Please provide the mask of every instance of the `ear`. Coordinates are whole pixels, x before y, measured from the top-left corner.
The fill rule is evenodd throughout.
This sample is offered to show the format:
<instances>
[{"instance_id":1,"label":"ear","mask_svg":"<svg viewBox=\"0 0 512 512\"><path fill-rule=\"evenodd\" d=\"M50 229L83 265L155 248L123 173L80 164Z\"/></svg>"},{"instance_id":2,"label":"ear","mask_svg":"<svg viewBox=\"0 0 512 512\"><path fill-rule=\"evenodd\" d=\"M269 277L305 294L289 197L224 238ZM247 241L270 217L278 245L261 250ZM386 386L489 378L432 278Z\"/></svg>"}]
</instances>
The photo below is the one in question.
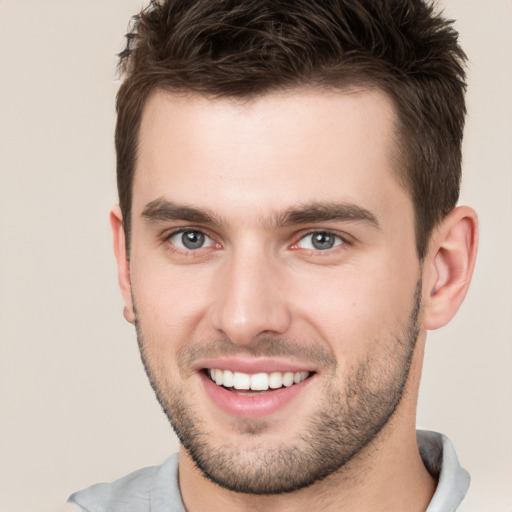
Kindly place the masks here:
<instances>
[{"instance_id":1,"label":"ear","mask_svg":"<svg viewBox=\"0 0 512 512\"><path fill-rule=\"evenodd\" d=\"M132 298L130 272L129 260L126 251L126 244L123 220L120 208L117 204L112 209L110 213L110 220L113 236L114 251L117 263L119 284L124 301L124 316L127 321L133 324L135 320L135 316Z\"/></svg>"},{"instance_id":2,"label":"ear","mask_svg":"<svg viewBox=\"0 0 512 512\"><path fill-rule=\"evenodd\" d=\"M427 257L424 266L422 325L424 329L432 330L441 327L446 324L452 319L462 303L469 287L476 259L478 240L478 219L474 210L465 206L461 206L454 209L439 225L432 236Z\"/></svg>"}]
</instances>

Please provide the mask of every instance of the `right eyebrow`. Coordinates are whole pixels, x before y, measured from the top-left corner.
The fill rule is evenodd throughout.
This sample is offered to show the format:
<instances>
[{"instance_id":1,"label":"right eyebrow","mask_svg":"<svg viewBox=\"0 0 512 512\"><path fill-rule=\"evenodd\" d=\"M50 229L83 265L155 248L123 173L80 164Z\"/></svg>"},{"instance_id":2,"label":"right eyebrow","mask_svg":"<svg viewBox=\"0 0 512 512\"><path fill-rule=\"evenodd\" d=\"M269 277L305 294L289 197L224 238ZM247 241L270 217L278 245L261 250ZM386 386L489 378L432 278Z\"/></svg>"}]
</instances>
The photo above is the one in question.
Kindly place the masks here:
<instances>
[{"instance_id":1,"label":"right eyebrow","mask_svg":"<svg viewBox=\"0 0 512 512\"><path fill-rule=\"evenodd\" d=\"M221 224L221 220L210 213L204 210L182 204L178 204L163 198L159 198L152 201L145 206L141 215L149 223L172 221L183 221L217 227Z\"/></svg>"}]
</instances>

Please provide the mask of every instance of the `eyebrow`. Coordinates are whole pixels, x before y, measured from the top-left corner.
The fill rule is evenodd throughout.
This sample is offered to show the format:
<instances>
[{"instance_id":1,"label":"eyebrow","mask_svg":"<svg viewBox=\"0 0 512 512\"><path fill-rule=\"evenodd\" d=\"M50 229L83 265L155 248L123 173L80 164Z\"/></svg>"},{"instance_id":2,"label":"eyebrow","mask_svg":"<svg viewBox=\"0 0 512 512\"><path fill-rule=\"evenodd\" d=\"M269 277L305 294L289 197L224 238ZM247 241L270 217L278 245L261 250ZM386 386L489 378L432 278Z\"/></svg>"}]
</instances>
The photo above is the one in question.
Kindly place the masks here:
<instances>
[{"instance_id":1,"label":"eyebrow","mask_svg":"<svg viewBox=\"0 0 512 512\"><path fill-rule=\"evenodd\" d=\"M366 223L374 227L379 228L379 223L375 215L367 209L352 203L325 203L311 203L290 208L278 216L276 224L284 226L311 223L316 223L332 221L349 221Z\"/></svg>"},{"instance_id":2,"label":"eyebrow","mask_svg":"<svg viewBox=\"0 0 512 512\"><path fill-rule=\"evenodd\" d=\"M368 210L352 203L333 203L315 202L291 207L280 213L274 214L271 221L263 221L264 226L275 227L284 227L296 225L336 221L362 222L376 228L380 227L376 216ZM163 198L159 198L147 204L143 210L142 217L150 223L170 221L182 221L206 225L213 227L218 227L227 223L217 216L206 210L184 204L178 204Z\"/></svg>"},{"instance_id":3,"label":"eyebrow","mask_svg":"<svg viewBox=\"0 0 512 512\"><path fill-rule=\"evenodd\" d=\"M152 201L146 205L142 213L142 217L147 221L151 223L158 222L173 221L177 220L200 224L208 225L215 227L223 224L221 219L205 210L182 204L177 204L162 197Z\"/></svg>"}]
</instances>

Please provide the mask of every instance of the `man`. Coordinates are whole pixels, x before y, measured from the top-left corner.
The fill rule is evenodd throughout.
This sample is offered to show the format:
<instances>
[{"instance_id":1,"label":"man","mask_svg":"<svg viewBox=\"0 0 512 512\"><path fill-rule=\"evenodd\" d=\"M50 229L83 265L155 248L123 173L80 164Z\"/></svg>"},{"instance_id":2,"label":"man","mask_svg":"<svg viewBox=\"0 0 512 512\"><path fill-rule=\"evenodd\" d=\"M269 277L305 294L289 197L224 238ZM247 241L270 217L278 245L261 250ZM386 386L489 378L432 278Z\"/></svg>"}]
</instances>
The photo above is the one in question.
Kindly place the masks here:
<instances>
[{"instance_id":1,"label":"man","mask_svg":"<svg viewBox=\"0 0 512 512\"><path fill-rule=\"evenodd\" d=\"M415 431L415 413L426 333L451 321L468 289L476 256L477 218L472 208L456 206L459 191L465 86L464 57L452 25L420 0L389 1L339 0L331 2L256 0L154 2L137 17L120 60L126 78L118 94L116 139L119 206L112 210L111 219L125 318L135 325L143 363L157 397L181 442L181 451L159 467L143 469L111 484L100 484L72 495L71 501L87 511L239 511L244 510L455 511L466 494L470 477L459 465L452 445L442 434Z\"/></svg>"}]
</instances>

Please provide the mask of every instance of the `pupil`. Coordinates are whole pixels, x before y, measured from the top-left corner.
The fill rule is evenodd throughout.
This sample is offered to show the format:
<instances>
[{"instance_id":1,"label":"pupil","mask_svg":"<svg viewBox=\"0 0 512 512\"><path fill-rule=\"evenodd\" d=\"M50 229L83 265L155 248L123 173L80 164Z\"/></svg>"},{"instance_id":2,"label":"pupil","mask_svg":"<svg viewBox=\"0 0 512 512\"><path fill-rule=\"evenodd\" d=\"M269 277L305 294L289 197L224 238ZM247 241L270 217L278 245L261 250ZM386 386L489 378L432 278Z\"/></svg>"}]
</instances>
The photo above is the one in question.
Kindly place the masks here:
<instances>
[{"instance_id":1,"label":"pupil","mask_svg":"<svg viewBox=\"0 0 512 512\"><path fill-rule=\"evenodd\" d=\"M188 249L196 249L201 247L204 243L205 235L199 232L190 231L188 232L184 232L182 236L182 242L184 246Z\"/></svg>"},{"instance_id":2,"label":"pupil","mask_svg":"<svg viewBox=\"0 0 512 512\"><path fill-rule=\"evenodd\" d=\"M314 234L312 239L312 243L315 249L322 250L333 248L335 240L333 236L329 234L323 233Z\"/></svg>"}]
</instances>

